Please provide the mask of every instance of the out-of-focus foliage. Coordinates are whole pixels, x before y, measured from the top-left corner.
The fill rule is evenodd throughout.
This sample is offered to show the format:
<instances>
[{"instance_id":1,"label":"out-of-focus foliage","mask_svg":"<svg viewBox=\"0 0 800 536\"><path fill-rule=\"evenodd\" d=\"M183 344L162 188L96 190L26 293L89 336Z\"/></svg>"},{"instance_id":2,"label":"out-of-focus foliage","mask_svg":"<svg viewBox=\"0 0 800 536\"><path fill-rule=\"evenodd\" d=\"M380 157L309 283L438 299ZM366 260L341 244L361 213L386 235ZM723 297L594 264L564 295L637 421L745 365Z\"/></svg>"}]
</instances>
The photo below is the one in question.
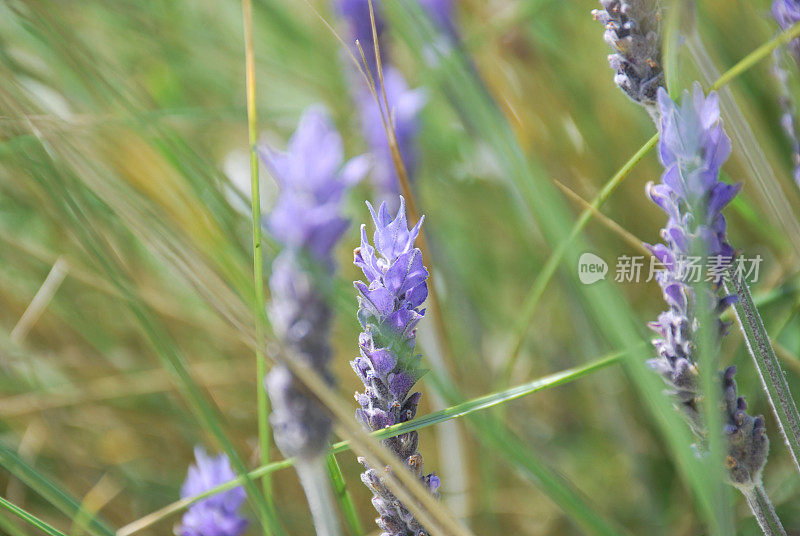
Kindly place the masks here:
<instances>
[{"instance_id":1,"label":"out-of-focus foliage","mask_svg":"<svg viewBox=\"0 0 800 536\"><path fill-rule=\"evenodd\" d=\"M167 349L173 344L220 408L226 432L249 466L257 464L255 360L235 323L246 322L252 270L246 195L248 174L241 5L233 0L118 2L96 1L8 0L0 10L0 440L48 480L118 528L176 499L196 442L218 448L188 408L130 306L132 299L153 312ZM426 220L433 272L453 353L453 377L463 396L473 397L593 360L609 352L601 326L588 309L571 265L550 282L510 378L504 373L523 299L553 249L519 197L499 156L470 123L439 69L418 59L428 57L426 46L389 19L388 35L394 61L413 87L424 86L429 98L422 112L415 199ZM601 26L591 18L592 0L461 0L457 19L462 45L532 165L589 200L655 131L651 118L614 86ZM628 374L614 366L558 388L540 392L485 414L513 430L531 453L568 478L598 513L635 534L701 534L704 528L689 489ZM320 101L331 110L350 156L366 151L349 90L347 53L311 7L343 34L342 25L325 1L257 0L254 9L259 125L264 140L283 147L304 108ZM475 440L476 427L462 427L466 488L454 494L443 471L442 502L456 505L475 534L581 534L580 529L493 446ZM741 251L765 258L754 294L772 298L760 309L796 392L800 392L800 329L797 258L736 152L724 169L731 180L745 182L741 197L727 213L730 242ZM695 25L721 72L776 34L766 1L700 1ZM800 199L791 179L790 147L781 130L775 85L765 61L731 82L735 98L779 179L781 192L795 212L777 216L798 219ZM739 389L755 414L764 413L773 447L764 480L787 529L800 527L799 483L739 333L726 340L720 367L737 364ZM359 386L348 365L358 348L352 251L372 192L367 180L350 193L345 209L352 222L336 255L340 270L334 301L333 370L346 400ZM601 211L641 241L655 242L664 217L644 196L644 184L662 173L654 154L638 165ZM64 531L83 524L63 513L47 487L0 470L0 495ZM284 470L273 475L274 499L289 535L313 533L295 473ZM656 283L613 283L643 327L663 307ZM643 254L595 219L584 234L591 250L613 266L617 256ZM364 527L373 527L368 491L358 481L359 466L350 452L337 455ZM419 432L427 468L441 473L446 461L437 447L442 429L435 427ZM49 278L52 295L31 323L23 315L59 258L64 280ZM734 509L741 535L759 530L738 496ZM698 76L689 51L679 50L682 88ZM420 415L433 410L434 381L423 379ZM262 168L263 210L271 208L275 184ZM164 520L141 534L168 534L175 517ZM423 326L420 341L424 358L433 326ZM265 263L268 268L278 246L267 237ZM563 198L575 217L583 207Z\"/></svg>"}]
</instances>

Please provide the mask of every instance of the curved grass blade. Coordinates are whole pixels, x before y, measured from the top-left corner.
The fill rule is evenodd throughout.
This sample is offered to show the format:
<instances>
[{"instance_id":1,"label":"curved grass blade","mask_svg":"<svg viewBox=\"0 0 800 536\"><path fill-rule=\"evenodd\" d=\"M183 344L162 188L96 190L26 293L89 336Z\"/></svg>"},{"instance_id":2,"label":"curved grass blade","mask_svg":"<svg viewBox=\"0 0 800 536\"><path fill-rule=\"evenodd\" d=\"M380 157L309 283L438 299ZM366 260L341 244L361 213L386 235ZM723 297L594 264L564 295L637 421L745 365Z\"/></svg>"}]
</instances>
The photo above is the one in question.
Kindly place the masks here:
<instances>
[{"instance_id":1,"label":"curved grass blade","mask_svg":"<svg viewBox=\"0 0 800 536\"><path fill-rule=\"evenodd\" d=\"M583 366L569 369L519 385L503 391L483 396L415 419L407 422L391 426L371 434L376 438L383 439L421 429L464 416L472 415L483 410L523 397L536 392L568 383L618 363L622 360L623 353L616 353L597 360ZM119 534L131 534L129 527L135 523L140 530L182 510L204 498L240 485L242 481L240 477L203 493L177 501L120 529ZM276 471L292 467L294 459L286 459L260 467L250 472L249 476L254 479L261 478ZM349 442L343 441L333 445L332 454L343 452L350 449Z\"/></svg>"},{"instance_id":2,"label":"curved grass blade","mask_svg":"<svg viewBox=\"0 0 800 536\"><path fill-rule=\"evenodd\" d=\"M86 511L75 498L19 457L16 452L4 443L0 441L0 466L1 466L52 505L70 518L74 518L80 515L86 516L86 529L95 536L114 536L115 532L105 521Z\"/></svg>"},{"instance_id":3,"label":"curved grass blade","mask_svg":"<svg viewBox=\"0 0 800 536\"><path fill-rule=\"evenodd\" d=\"M51 536L66 536L65 534L26 511L0 496L0 506L34 527Z\"/></svg>"}]
</instances>

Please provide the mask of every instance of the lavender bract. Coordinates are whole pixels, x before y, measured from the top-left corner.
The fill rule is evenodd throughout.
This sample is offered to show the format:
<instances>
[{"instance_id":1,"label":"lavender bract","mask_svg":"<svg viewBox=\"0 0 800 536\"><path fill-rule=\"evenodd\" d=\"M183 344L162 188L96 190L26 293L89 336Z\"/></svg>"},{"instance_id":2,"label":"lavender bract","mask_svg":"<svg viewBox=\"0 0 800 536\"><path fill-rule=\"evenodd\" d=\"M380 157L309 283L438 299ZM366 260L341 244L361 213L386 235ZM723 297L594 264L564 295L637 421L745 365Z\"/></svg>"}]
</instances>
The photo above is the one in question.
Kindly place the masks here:
<instances>
[{"instance_id":1,"label":"lavender bract","mask_svg":"<svg viewBox=\"0 0 800 536\"><path fill-rule=\"evenodd\" d=\"M181 524L174 529L177 536L239 536L247 529L248 521L239 514L239 510L246 497L244 489L240 486L203 499L192 505L183 516ZM196 465L190 466L186 480L181 489L181 498L195 496L236 478L228 459L223 453L214 458L210 456L198 445L195 450Z\"/></svg>"},{"instance_id":2,"label":"lavender bract","mask_svg":"<svg viewBox=\"0 0 800 536\"><path fill-rule=\"evenodd\" d=\"M603 9L592 10L593 17L605 26L604 40L617 51L608 57L610 66L616 71L614 81L632 100L646 107L653 117L657 117L656 97L658 89L664 85L664 76L661 61L661 12L658 0L600 0Z\"/></svg>"},{"instance_id":3,"label":"lavender bract","mask_svg":"<svg viewBox=\"0 0 800 536\"><path fill-rule=\"evenodd\" d=\"M719 180L720 167L731 153L731 143L721 124L717 94L713 92L706 97L698 83L691 93L684 91L680 105L673 102L662 88L658 93L661 120L660 125L659 157L665 169L661 185L647 184L648 195L668 216L668 221L661 233L664 243L648 247L665 268L656 277L669 308L650 327L660 336L653 341L659 357L648 362L665 380L694 433L703 438L706 433L700 409L701 397L698 382L699 369L694 359L699 319L707 316L698 313L695 290L687 279L686 260L702 251L719 275L713 281L708 303L714 304L708 316L715 319L718 342L726 333L729 326L720 320L719 314L733 302L733 297L719 295L723 270L732 263L735 252L726 239L726 223L721 211L737 195L741 185L729 185ZM727 466L730 480L737 485L753 485L759 482L761 469L766 461L767 441L762 418L747 416L743 399L738 398L733 380L735 369L729 368L722 376L726 408L725 431L728 442Z\"/></svg>"},{"instance_id":4,"label":"lavender bract","mask_svg":"<svg viewBox=\"0 0 800 536\"><path fill-rule=\"evenodd\" d=\"M273 270L269 281L271 292L270 317L275 331L290 351L292 357L304 361L331 383L332 378L328 369L331 352L328 341L331 313L323 293L333 270L332 250L348 225L341 215L340 202L346 188L361 178L367 169L365 158L358 157L343 165L344 155L341 137L331 124L323 109L315 107L305 112L284 154L262 149L262 155L280 187L276 204L268 219L268 230L285 247L273 263ZM328 414L315 399L309 397L286 365L276 364L267 376L266 384L273 406L271 419L276 443L286 457L314 458L325 452L331 424Z\"/></svg>"},{"instance_id":5,"label":"lavender bract","mask_svg":"<svg viewBox=\"0 0 800 536\"><path fill-rule=\"evenodd\" d=\"M358 318L363 330L359 337L360 355L351 362L351 366L365 386L364 393L355 393L360 408L356 411L356 417L366 429L373 431L414 419L421 395L410 391L423 372L419 367L420 356L415 352L415 328L426 312L422 307L427 295L427 271L423 264L421 251L413 245L420 231L422 219L409 231L402 196L399 209L394 220L389 214L386 204L382 204L378 212L368 203L376 229L373 236L375 247L370 244L364 224L361 228L361 246L355 250L355 263L363 272L368 282L358 281L354 283L359 292ZM411 513L385 486L378 471L366 465L361 479L373 493L373 503L380 516L376 521L386 536L414 536L426 533ZM440 482L435 474L425 475L422 456L417 450L418 432L411 432L384 440L384 444L416 474L433 494L437 495Z\"/></svg>"}]
</instances>

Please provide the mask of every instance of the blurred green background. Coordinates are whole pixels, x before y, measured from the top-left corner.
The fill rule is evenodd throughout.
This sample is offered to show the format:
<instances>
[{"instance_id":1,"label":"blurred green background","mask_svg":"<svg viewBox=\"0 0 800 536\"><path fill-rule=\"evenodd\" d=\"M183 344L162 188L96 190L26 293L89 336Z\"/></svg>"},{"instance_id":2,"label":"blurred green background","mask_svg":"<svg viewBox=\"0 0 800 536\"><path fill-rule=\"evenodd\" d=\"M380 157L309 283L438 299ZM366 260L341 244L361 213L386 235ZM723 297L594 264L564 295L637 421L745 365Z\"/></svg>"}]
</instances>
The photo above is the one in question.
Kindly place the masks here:
<instances>
[{"instance_id":1,"label":"blurred green background","mask_svg":"<svg viewBox=\"0 0 800 536\"><path fill-rule=\"evenodd\" d=\"M8 0L0 10L0 440L35 468L117 528L176 500L196 443L214 446L178 393L129 307L132 300L145 306L221 409L229 436L250 467L257 465L255 360L229 319L248 304L252 270L246 192L249 178L241 4L230 0L160 1ZM508 155L499 152L477 110L465 106L447 65L422 62L426 45L394 8L389 10L389 45L395 61L414 87L424 86L430 98L421 115L419 170L414 193L425 220L453 358L451 375L468 399L599 358L613 349L579 289L573 265L565 266L548 285L510 377L505 374L524 297L554 247L508 172ZM513 132L528 165L544 180L561 182L587 201L656 132L650 117L614 87L601 27L589 14L598 4L590 0L461 0L456 4L463 49ZM624 368L613 366L572 383L528 396L487 413L520 436L531 453L572 482L596 510L634 534L695 535L705 530L685 481ZM741 198L728 212L730 241L740 251L765 258L754 294L771 298L761 309L795 393L800 392L800 326L796 242L781 225L800 218L800 198L791 178L790 147L780 128L777 92L767 59L729 84L738 104L777 179L778 214L738 153L724 167L730 180L745 182ZM330 109L351 156L366 150L349 94L344 50L309 5L300 0L255 0L254 19L259 129L263 141L283 147L304 107L321 102ZM478 534L581 535L581 529L501 453L477 440L481 429L457 423L420 432L426 467L442 474L444 502ZM724 71L777 33L765 0L711 0L698 2L696 29L719 70ZM800 530L800 485L737 329L725 342L721 363L739 365L739 385L753 412L765 414L772 447L764 480L786 527ZM333 342L338 388L347 400L359 383L348 367L358 341L352 255L372 192L368 180L352 191L345 208L352 224L338 253L340 272ZM655 242L665 217L644 196L644 185L660 176L661 167L652 152L630 175L601 211L640 241ZM296 474L286 469L274 475L275 501L288 534L313 534ZM0 471L0 494L68 533L82 533L50 503L5 471ZM611 283L642 326L664 307L657 284ZM643 253L595 218L584 232L590 250L612 263L617 256ZM364 526L374 533L374 514L352 453L338 456ZM738 493L734 505L740 534L758 534L756 523ZM422 380L423 414L445 406L435 396L434 374ZM685 46L678 55L682 87L700 76ZM40 312L22 317L52 269ZM345 29L324 0L309 1L341 33ZM263 210L270 208L275 184L262 168ZM178 516L171 516L141 534L170 534ZM583 206L563 196L571 219L555 223L568 230ZM420 335L422 355L436 354L428 324ZM5 520L0 530L35 533L27 526ZM266 267L276 249L267 241Z\"/></svg>"}]
</instances>

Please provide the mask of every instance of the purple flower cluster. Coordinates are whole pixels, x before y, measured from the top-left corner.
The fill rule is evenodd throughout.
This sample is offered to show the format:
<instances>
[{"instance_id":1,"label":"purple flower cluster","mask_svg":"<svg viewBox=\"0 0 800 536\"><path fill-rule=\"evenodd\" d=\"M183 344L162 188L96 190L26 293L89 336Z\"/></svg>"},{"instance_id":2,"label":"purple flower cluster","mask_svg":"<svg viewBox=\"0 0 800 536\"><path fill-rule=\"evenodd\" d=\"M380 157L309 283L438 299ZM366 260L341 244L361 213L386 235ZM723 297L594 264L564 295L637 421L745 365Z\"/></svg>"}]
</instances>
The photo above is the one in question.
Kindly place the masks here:
<instances>
[{"instance_id":1,"label":"purple flower cluster","mask_svg":"<svg viewBox=\"0 0 800 536\"><path fill-rule=\"evenodd\" d=\"M177 536L239 536L247 529L248 521L239 514L239 510L246 497L244 489L240 486L203 499L190 506L184 515L181 524L174 529ZM181 489L181 497L185 498L203 493L236 477L226 456L222 454L216 457L210 456L198 445L195 450L196 465L190 466L186 480Z\"/></svg>"},{"instance_id":2,"label":"purple flower cluster","mask_svg":"<svg viewBox=\"0 0 800 536\"><path fill-rule=\"evenodd\" d=\"M363 330L359 337L360 354L350 364L365 386L364 393L356 393L356 400L360 406L355 415L366 429L373 431L413 419L421 396L419 392L410 393L423 371L419 367L420 356L415 353L415 328L426 312L421 308L427 296L427 271L423 264L421 251L413 245L420 231L422 219L409 231L406 218L404 202L401 196L398 214L392 219L386 205L382 204L377 214L368 202L376 230L373 236L374 248L369 242L365 224L361 228L361 246L355 250L355 263L363 272L368 282L358 281L354 283L359 293L358 317ZM378 471L365 465L362 480L374 494L372 502L380 516L376 521L386 536L402 536L424 534L423 530L414 517L385 486ZM411 432L384 440L384 444L415 473L435 496L441 482L435 474L424 474L423 459L418 450L418 432Z\"/></svg>"},{"instance_id":3,"label":"purple flower cluster","mask_svg":"<svg viewBox=\"0 0 800 536\"><path fill-rule=\"evenodd\" d=\"M340 202L346 188L361 178L367 169L367 161L360 156L343 165L344 155L342 139L322 109L314 107L305 112L290 142L286 153L277 153L268 149L262 150L262 156L281 188L276 204L268 219L268 230L285 248L274 261L272 274L269 281L271 292L270 318L275 332L290 351L291 357L303 360L327 380L333 381L327 367L332 353L328 341L331 312L325 300L324 291L333 268L332 251L348 224L341 215ZM273 367L265 381L274 408L271 419L276 443L284 455L310 459L326 451L331 424L328 414L315 399L310 398L286 366L278 364Z\"/></svg>"},{"instance_id":4,"label":"purple flower cluster","mask_svg":"<svg viewBox=\"0 0 800 536\"><path fill-rule=\"evenodd\" d=\"M731 143L721 125L717 93L710 93L707 98L699 84L695 84L692 94L684 90L680 105L673 102L662 88L657 96L661 119L660 124L659 158L665 169L661 185L647 184L649 197L668 215L668 221L661 233L664 243L648 246L652 253L664 266L657 279L669 308L650 327L660 336L653 341L659 357L648 362L665 380L693 431L700 437L705 436L702 413L699 409L701 395L698 384L698 368L693 356L699 320L695 290L686 282L681 259L704 252L708 259L721 269L729 266L735 253L726 239L726 223L721 211L737 194L741 185L729 185L719 180L720 167L731 153ZM755 479L766 460L766 436L763 432L763 419L746 416L744 399L737 398L733 376L735 369L730 368L723 374L725 399L727 404L727 424L725 432L729 443L728 464L731 480L741 485L745 467L750 478ZM718 340L725 336L728 326L719 319L719 314L734 301L734 297L719 295L721 279L714 282L709 302L714 304L714 311L708 311L717 323ZM759 471L752 471L758 465Z\"/></svg>"},{"instance_id":5,"label":"purple flower cluster","mask_svg":"<svg viewBox=\"0 0 800 536\"><path fill-rule=\"evenodd\" d=\"M616 72L614 81L631 99L646 107L653 117L657 117L656 100L657 90L664 85L664 76L661 61L661 15L658 0L600 0L603 9L592 10L593 17L605 26L604 40L617 52L608 56L609 64Z\"/></svg>"}]
</instances>

